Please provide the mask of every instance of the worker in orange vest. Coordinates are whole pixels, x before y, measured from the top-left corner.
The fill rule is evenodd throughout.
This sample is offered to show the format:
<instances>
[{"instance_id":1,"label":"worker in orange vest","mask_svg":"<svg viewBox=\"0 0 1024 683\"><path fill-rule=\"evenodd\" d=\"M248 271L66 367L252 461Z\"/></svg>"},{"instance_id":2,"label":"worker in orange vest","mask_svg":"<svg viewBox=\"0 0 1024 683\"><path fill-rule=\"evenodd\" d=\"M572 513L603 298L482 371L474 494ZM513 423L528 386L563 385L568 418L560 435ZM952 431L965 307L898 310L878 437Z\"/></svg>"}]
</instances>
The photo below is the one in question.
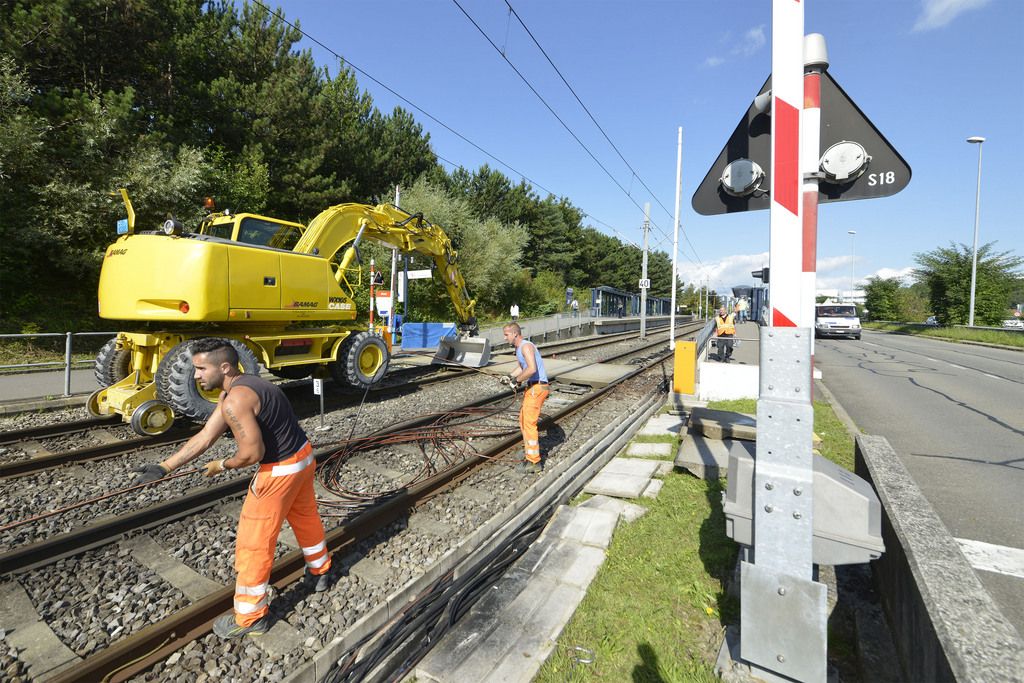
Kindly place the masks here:
<instances>
[{"instance_id":1,"label":"worker in orange vest","mask_svg":"<svg viewBox=\"0 0 1024 683\"><path fill-rule=\"evenodd\" d=\"M734 338L735 332L735 313L727 313L727 307L721 306L714 320L716 328L716 332L718 352L718 361L727 363L730 362L733 351Z\"/></svg>"},{"instance_id":2,"label":"worker in orange vest","mask_svg":"<svg viewBox=\"0 0 1024 683\"><path fill-rule=\"evenodd\" d=\"M269 629L269 582L277 540L283 521L287 519L301 547L306 565L306 581L317 593L326 590L331 562L325 543L325 533L318 511L313 487L315 463L311 445L296 418L290 403L278 387L254 375L239 373L237 352L226 339L207 338L191 343L196 378L204 390L223 389L218 405L202 429L180 449L161 463L146 465L137 469L136 484L156 481L205 452L230 428L238 448L234 456L205 463L204 476L211 477L227 470L241 469L259 463L259 468L250 485L241 511L236 540L235 565L237 573L233 612L219 617L214 623L214 632L224 639L261 635Z\"/></svg>"},{"instance_id":3,"label":"worker in orange vest","mask_svg":"<svg viewBox=\"0 0 1024 683\"><path fill-rule=\"evenodd\" d=\"M517 472L527 474L540 474L544 468L539 445L539 434L537 424L542 406L549 394L548 380L541 356L535 344L523 338L521 327L516 323L511 323L503 327L504 339L514 346L519 367L501 380L513 388L520 383L526 383L519 417L519 421L524 443L525 458L516 467Z\"/></svg>"}]
</instances>

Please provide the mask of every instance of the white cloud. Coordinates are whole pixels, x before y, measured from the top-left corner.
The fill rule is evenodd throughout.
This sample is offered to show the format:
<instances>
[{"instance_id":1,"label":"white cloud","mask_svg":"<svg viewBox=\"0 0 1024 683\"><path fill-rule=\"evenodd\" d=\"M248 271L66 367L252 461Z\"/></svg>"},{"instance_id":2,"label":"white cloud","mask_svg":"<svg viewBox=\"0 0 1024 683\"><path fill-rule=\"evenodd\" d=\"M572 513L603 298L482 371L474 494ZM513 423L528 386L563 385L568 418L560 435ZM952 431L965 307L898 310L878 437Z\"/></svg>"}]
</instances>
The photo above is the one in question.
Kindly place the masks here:
<instances>
[{"instance_id":1,"label":"white cloud","mask_svg":"<svg viewBox=\"0 0 1024 683\"><path fill-rule=\"evenodd\" d=\"M716 261L702 264L684 263L679 265L679 276L684 285L691 284L701 286L708 281L712 290L725 292L737 285L760 285L751 275L751 271L758 270L768 265L769 259L768 252L754 254L740 254L730 255ZM834 289L849 290L851 281L851 264L856 287L862 287L869 277L878 277L882 279L897 278L905 285L910 285L913 266L898 268L884 267L868 273L856 273L856 259L850 255L821 257L817 260L816 289Z\"/></svg>"},{"instance_id":2,"label":"white cloud","mask_svg":"<svg viewBox=\"0 0 1024 683\"><path fill-rule=\"evenodd\" d=\"M867 278L873 276L883 279L897 278L905 285L909 285L912 280L911 276L916 267L909 266L900 269L886 268L881 268Z\"/></svg>"},{"instance_id":3,"label":"white cloud","mask_svg":"<svg viewBox=\"0 0 1024 683\"><path fill-rule=\"evenodd\" d=\"M749 29L744 35L741 43L732 50L733 54L743 56L750 56L754 54L768 43L765 33L765 25L763 24L756 27Z\"/></svg>"},{"instance_id":4,"label":"white cloud","mask_svg":"<svg viewBox=\"0 0 1024 683\"><path fill-rule=\"evenodd\" d=\"M738 44L733 46L729 51L730 57L742 58L752 56L767 44L767 38L765 32L765 25L761 24L746 31ZM714 68L728 61L725 57L714 55L705 59L703 66L709 68ZM726 33L723 37L723 42L728 42L732 40L731 33Z\"/></svg>"},{"instance_id":5,"label":"white cloud","mask_svg":"<svg viewBox=\"0 0 1024 683\"><path fill-rule=\"evenodd\" d=\"M958 16L964 12L980 8L988 4L992 0L922 0L922 11L914 27L914 31L926 31L943 27L949 24Z\"/></svg>"},{"instance_id":6,"label":"white cloud","mask_svg":"<svg viewBox=\"0 0 1024 683\"><path fill-rule=\"evenodd\" d=\"M760 269L768 264L768 251L757 254L747 254L731 255L714 262L706 262L702 265L690 263L684 263L679 266L679 276L684 283L702 284L707 281L712 289L725 291L734 286L758 284L751 276L751 271Z\"/></svg>"}]
</instances>

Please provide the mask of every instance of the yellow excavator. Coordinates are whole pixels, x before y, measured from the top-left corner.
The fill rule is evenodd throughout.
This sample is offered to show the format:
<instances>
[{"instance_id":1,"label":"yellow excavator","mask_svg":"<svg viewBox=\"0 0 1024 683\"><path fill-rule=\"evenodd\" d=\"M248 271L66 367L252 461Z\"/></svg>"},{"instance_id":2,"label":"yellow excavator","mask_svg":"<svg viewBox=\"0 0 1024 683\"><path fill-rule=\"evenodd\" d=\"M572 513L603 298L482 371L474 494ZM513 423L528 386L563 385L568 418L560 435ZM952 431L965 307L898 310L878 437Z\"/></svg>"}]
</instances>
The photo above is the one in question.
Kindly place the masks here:
<instances>
[{"instance_id":1,"label":"yellow excavator","mask_svg":"<svg viewBox=\"0 0 1024 683\"><path fill-rule=\"evenodd\" d=\"M454 305L459 325L458 337L443 339L433 362L482 368L489 361L489 340L478 337L474 307L457 264L457 254L445 232L419 214L413 215L391 205L340 204L324 210L307 225L249 213L213 212L201 221L196 232L187 232L180 222L170 217L159 230L135 231L135 214L127 191L120 189L128 217L118 222L119 237L105 252L99 283L98 304L100 318L147 323L110 339L96 356L95 373L101 387L88 398L87 411L94 416L120 415L141 436L165 432L178 417L206 420L217 402L217 392L207 392L195 381L189 343L198 337L223 337L238 350L240 371L258 374L261 365L274 375L286 379L302 379L325 367L336 383L365 389L383 378L390 360L391 338L386 327L358 325L354 288L363 278L358 246L363 239L431 257Z\"/></svg>"}]
</instances>

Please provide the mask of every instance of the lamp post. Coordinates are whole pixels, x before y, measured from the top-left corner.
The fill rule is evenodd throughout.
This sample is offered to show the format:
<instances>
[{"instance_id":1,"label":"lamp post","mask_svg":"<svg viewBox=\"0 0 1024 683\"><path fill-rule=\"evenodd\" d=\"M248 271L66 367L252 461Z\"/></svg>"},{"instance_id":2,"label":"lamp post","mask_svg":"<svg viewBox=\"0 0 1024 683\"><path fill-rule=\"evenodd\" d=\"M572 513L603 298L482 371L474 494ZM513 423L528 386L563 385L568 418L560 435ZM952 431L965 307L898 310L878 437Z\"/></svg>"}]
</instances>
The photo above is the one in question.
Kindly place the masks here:
<instances>
[{"instance_id":1,"label":"lamp post","mask_svg":"<svg viewBox=\"0 0 1024 683\"><path fill-rule=\"evenodd\" d=\"M974 227L973 248L971 280L969 317L968 326L974 326L975 301L976 281L977 251L980 208L980 193L982 154L982 148L985 138L978 136L967 137L967 142L973 144L978 144L979 151L978 160L977 185L976 194L976 207Z\"/></svg>"},{"instance_id":2,"label":"lamp post","mask_svg":"<svg viewBox=\"0 0 1024 683\"><path fill-rule=\"evenodd\" d=\"M854 298L855 288L854 284L855 280L855 240L856 230L849 230L847 231L851 238L851 285L850 296L851 302Z\"/></svg>"}]
</instances>

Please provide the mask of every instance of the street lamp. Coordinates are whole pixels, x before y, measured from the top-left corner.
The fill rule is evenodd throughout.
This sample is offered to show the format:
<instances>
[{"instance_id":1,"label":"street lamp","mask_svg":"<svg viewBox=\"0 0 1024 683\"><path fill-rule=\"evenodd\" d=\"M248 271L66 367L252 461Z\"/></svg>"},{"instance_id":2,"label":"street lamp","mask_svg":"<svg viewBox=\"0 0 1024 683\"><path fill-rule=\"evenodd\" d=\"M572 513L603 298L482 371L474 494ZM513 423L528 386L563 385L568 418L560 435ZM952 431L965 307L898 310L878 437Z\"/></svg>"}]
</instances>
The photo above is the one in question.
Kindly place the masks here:
<instances>
[{"instance_id":1,"label":"street lamp","mask_svg":"<svg viewBox=\"0 0 1024 683\"><path fill-rule=\"evenodd\" d=\"M975 301L976 281L977 253L979 219L980 211L980 188L981 178L982 148L985 138L978 136L967 137L967 142L973 144L978 144L979 151L976 196L976 207L974 229L973 250L971 280L970 297L969 319L968 326L974 326Z\"/></svg>"},{"instance_id":2,"label":"street lamp","mask_svg":"<svg viewBox=\"0 0 1024 683\"><path fill-rule=\"evenodd\" d=\"M847 231L851 238L851 283L850 298L853 302L855 289L854 283L855 281L855 242L854 237L856 234L856 230L849 230Z\"/></svg>"}]
</instances>

